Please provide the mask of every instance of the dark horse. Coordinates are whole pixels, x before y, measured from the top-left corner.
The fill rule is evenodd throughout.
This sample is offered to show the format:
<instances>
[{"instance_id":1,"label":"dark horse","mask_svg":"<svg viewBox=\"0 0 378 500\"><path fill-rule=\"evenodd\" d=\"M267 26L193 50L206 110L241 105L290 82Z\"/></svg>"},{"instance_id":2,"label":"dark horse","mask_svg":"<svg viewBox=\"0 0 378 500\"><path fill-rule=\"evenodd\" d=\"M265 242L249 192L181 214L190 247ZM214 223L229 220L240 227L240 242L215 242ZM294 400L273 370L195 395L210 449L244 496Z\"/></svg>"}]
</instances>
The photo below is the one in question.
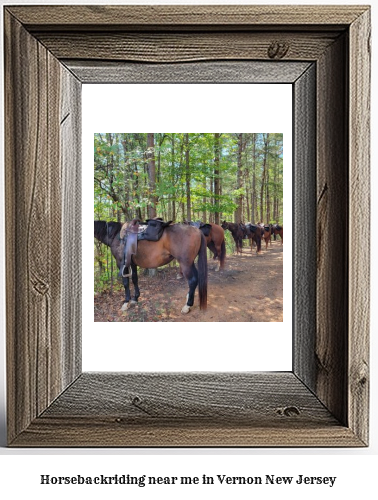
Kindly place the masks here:
<instances>
[{"instance_id":1,"label":"dark horse","mask_svg":"<svg viewBox=\"0 0 378 500\"><path fill-rule=\"evenodd\" d=\"M283 243L283 226L281 226L278 224L274 224L272 227L273 232L275 240L276 238L276 236L279 235L281 239L281 246Z\"/></svg>"},{"instance_id":2,"label":"dark horse","mask_svg":"<svg viewBox=\"0 0 378 500\"><path fill-rule=\"evenodd\" d=\"M257 253L261 252L261 229L257 226L249 223L245 225L241 223L230 223L223 220L222 227L224 229L228 229L231 233L235 242L236 246L236 253L242 253L242 249L243 239L247 237L250 241L251 251L252 253L252 242L255 241L257 248Z\"/></svg>"},{"instance_id":3,"label":"dark horse","mask_svg":"<svg viewBox=\"0 0 378 500\"><path fill-rule=\"evenodd\" d=\"M242 246L244 234L244 232L240 224L223 221L221 225L221 226L224 230L228 230L230 231L235 242L237 254L242 252Z\"/></svg>"},{"instance_id":4,"label":"dark horse","mask_svg":"<svg viewBox=\"0 0 378 500\"><path fill-rule=\"evenodd\" d=\"M252 253L253 240L256 244L257 249L256 252L259 253L261 252L261 248L262 230L259 226L251 223L246 223L248 224L241 224L244 233L244 237L248 238L250 242L251 251Z\"/></svg>"},{"instance_id":5,"label":"dark horse","mask_svg":"<svg viewBox=\"0 0 378 500\"><path fill-rule=\"evenodd\" d=\"M159 241L150 241L142 240L138 242L137 252L132 258L130 266L132 271L131 275L135 293L130 303L136 303L140 295L138 284L137 266L144 268L155 268L167 264L175 259L179 262L181 270L189 285L186 304L182 308L182 313L188 313L193 305L195 290L198 284L200 309L207 309L207 268L206 241L201 231L194 227L178 224L174 224L167 227ZM122 224L116 222L94 221L94 235L96 239L109 246L120 270L123 265L124 251L124 243L120 237ZM130 302L130 294L128 270L122 274L127 275L122 277L125 290L125 301L121 310L126 310ZM194 261L198 254L198 272L195 266Z\"/></svg>"}]
</instances>

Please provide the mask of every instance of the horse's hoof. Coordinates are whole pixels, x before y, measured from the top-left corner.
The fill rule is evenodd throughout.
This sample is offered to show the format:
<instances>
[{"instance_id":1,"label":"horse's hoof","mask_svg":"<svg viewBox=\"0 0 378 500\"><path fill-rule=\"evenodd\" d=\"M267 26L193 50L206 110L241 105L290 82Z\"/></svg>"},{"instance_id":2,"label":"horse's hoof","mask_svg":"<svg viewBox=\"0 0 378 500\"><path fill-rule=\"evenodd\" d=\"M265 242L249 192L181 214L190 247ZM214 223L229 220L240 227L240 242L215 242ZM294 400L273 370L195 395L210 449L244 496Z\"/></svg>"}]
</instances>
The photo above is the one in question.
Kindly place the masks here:
<instances>
[{"instance_id":1,"label":"horse's hoof","mask_svg":"<svg viewBox=\"0 0 378 500\"><path fill-rule=\"evenodd\" d=\"M190 309L190 306L184 305L181 311L181 313L185 314L189 313Z\"/></svg>"},{"instance_id":2,"label":"horse's hoof","mask_svg":"<svg viewBox=\"0 0 378 500\"><path fill-rule=\"evenodd\" d=\"M129 302L125 302L122 306L121 308L121 312L122 310L123 312L127 310L129 306L130 303Z\"/></svg>"},{"instance_id":3,"label":"horse's hoof","mask_svg":"<svg viewBox=\"0 0 378 500\"><path fill-rule=\"evenodd\" d=\"M129 304L131 305L129 306L133 306L139 303L137 301L132 299Z\"/></svg>"},{"instance_id":4,"label":"horse's hoof","mask_svg":"<svg viewBox=\"0 0 378 500\"><path fill-rule=\"evenodd\" d=\"M178 274L176 278L177 280L182 279L183 279L183 276L179 274Z\"/></svg>"}]
</instances>

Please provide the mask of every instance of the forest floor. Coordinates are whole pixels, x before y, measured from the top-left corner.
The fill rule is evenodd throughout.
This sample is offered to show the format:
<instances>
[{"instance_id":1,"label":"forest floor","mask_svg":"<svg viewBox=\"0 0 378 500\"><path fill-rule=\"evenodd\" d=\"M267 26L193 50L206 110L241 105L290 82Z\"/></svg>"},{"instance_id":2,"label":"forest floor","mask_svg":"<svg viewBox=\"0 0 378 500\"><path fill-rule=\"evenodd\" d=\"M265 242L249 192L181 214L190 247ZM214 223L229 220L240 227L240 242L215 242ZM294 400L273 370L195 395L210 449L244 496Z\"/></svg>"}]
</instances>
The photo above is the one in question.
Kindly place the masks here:
<instances>
[{"instance_id":1,"label":"forest floor","mask_svg":"<svg viewBox=\"0 0 378 500\"><path fill-rule=\"evenodd\" d=\"M177 268L168 266L160 269L155 277L144 275L142 270L139 270L139 285L141 295L137 304L130 306L127 311L120 311L124 298L124 290L122 285L117 283L113 288L113 292L105 291L95 296L95 322L102 322L267 322L283 322L283 247L280 241L273 241L266 252L264 242L261 255L257 255L254 247L252 255L249 247L245 246L242 255L231 254L227 255L224 270L218 272L214 270L215 263L212 259L208 259L208 303L207 310L201 311L198 304L198 290L196 290L194 305L188 314L182 314L181 309L185 303L188 287L185 279L177 279ZM130 290L133 296L133 285Z\"/></svg>"}]
</instances>

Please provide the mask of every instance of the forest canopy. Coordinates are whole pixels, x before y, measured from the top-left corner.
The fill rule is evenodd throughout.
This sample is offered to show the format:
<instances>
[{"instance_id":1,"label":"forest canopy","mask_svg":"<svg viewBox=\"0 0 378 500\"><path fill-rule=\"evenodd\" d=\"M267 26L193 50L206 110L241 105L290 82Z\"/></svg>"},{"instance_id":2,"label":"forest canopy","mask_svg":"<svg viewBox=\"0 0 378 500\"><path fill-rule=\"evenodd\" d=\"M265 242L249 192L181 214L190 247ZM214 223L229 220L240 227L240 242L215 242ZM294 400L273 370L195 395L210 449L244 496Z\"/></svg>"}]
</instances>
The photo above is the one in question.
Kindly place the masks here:
<instances>
[{"instance_id":1,"label":"forest canopy","mask_svg":"<svg viewBox=\"0 0 378 500\"><path fill-rule=\"evenodd\" d=\"M123 221L139 218L143 220L157 216L176 222L187 220L200 220L219 224L224 219L236 222L246 222L283 223L283 135L277 133L95 133L94 138L94 219Z\"/></svg>"}]
</instances>

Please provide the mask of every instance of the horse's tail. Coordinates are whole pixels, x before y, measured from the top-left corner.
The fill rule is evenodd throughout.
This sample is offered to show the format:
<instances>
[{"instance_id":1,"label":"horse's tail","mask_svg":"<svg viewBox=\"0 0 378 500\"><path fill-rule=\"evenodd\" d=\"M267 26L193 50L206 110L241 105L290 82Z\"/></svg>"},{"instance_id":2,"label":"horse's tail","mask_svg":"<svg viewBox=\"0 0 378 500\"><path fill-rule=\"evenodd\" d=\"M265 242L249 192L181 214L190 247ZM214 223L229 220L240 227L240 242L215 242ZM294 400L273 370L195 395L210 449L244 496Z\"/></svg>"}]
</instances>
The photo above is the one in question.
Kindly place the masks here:
<instances>
[{"instance_id":1,"label":"horse's tail","mask_svg":"<svg viewBox=\"0 0 378 500\"><path fill-rule=\"evenodd\" d=\"M220 265L220 269L222 269L224 268L226 253L226 249L225 240L224 238L221 244L221 252L219 257Z\"/></svg>"},{"instance_id":2,"label":"horse's tail","mask_svg":"<svg viewBox=\"0 0 378 500\"><path fill-rule=\"evenodd\" d=\"M262 237L261 235L262 231L260 230L261 231L256 231L256 241L257 249L257 253L261 252L261 243Z\"/></svg>"},{"instance_id":3,"label":"horse's tail","mask_svg":"<svg viewBox=\"0 0 378 500\"><path fill-rule=\"evenodd\" d=\"M200 309L207 309L207 285L208 279L207 256L207 248L206 239L201 231L201 244L200 249L198 255L198 285L199 295Z\"/></svg>"}]
</instances>

